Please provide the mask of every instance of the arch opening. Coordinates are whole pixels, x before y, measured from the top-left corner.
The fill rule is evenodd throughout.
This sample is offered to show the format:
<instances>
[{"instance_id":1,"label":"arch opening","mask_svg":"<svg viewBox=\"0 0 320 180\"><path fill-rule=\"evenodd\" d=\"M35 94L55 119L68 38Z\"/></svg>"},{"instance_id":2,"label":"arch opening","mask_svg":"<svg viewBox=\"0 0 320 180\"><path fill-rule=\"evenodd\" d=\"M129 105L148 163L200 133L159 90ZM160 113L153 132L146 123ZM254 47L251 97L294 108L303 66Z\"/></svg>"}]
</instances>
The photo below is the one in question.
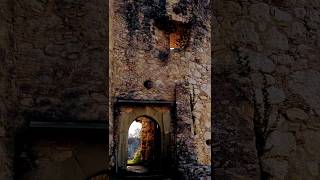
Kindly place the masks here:
<instances>
[{"instance_id":1,"label":"arch opening","mask_svg":"<svg viewBox=\"0 0 320 180\"><path fill-rule=\"evenodd\" d=\"M142 116L135 119L131 124L128 130L128 139L127 144L128 142L127 157L127 171L137 173L147 173L151 171L157 170L159 168L161 153L161 134L160 125L153 119L146 116Z\"/></svg>"}]
</instances>

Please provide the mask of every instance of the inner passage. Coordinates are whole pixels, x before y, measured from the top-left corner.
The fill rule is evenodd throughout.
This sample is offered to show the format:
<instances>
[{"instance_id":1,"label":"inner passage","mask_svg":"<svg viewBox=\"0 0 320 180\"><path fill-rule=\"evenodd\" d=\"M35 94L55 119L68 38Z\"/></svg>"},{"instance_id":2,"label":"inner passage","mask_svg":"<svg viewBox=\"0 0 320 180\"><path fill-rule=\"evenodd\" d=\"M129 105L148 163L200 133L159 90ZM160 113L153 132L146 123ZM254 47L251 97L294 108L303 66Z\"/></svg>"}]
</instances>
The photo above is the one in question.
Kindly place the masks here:
<instances>
[{"instance_id":1,"label":"inner passage","mask_svg":"<svg viewBox=\"0 0 320 180\"><path fill-rule=\"evenodd\" d=\"M155 168L158 163L159 165L160 155L160 129L158 124L154 121L149 118L145 117L139 117L130 125L128 133L128 154L127 169L130 171L134 171L140 173L147 172Z\"/></svg>"}]
</instances>

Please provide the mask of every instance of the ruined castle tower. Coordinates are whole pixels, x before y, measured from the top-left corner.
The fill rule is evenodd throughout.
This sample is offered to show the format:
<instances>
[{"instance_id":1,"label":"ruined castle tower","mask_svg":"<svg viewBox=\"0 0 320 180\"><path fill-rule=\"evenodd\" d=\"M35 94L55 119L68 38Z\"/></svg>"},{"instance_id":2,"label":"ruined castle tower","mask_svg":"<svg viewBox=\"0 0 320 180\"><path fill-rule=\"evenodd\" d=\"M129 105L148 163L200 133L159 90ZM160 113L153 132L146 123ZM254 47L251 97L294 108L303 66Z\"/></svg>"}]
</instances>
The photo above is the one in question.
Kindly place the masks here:
<instances>
[{"instance_id":1,"label":"ruined castle tower","mask_svg":"<svg viewBox=\"0 0 320 180\"><path fill-rule=\"evenodd\" d=\"M110 5L109 58L109 82L110 96L109 137L111 161L111 166L116 166L117 170L126 167L126 138L128 129L131 123L140 116L147 116L159 123L161 132L161 158L163 167L177 166L186 177L210 176L211 152L211 59L211 31L209 1L194 2L182 1L110 1ZM198 174L192 173L198 171Z\"/></svg>"},{"instance_id":2,"label":"ruined castle tower","mask_svg":"<svg viewBox=\"0 0 320 180\"><path fill-rule=\"evenodd\" d=\"M0 0L0 180L24 179L29 180L84 179L100 174L122 173L126 166L127 131L130 125L136 118L147 117L158 125L160 134L157 138L159 145L159 167L180 172L180 177L192 179L203 179L210 177L217 179L320 179L320 155L320 117L320 60L320 1L314 0L131 0Z\"/></svg>"},{"instance_id":3,"label":"ruined castle tower","mask_svg":"<svg viewBox=\"0 0 320 180\"><path fill-rule=\"evenodd\" d=\"M20 0L1 0L0 14L1 22L0 51L1 67L1 100L0 147L0 179L82 179L104 170L108 170L117 173L126 168L127 134L130 123L140 117L145 116L151 119L159 125L160 133L156 143L160 144L159 163L162 169L174 169L180 172L182 177L210 177L211 152L210 120L211 98L211 31L209 1L147 1L61 0L28 1Z\"/></svg>"}]
</instances>

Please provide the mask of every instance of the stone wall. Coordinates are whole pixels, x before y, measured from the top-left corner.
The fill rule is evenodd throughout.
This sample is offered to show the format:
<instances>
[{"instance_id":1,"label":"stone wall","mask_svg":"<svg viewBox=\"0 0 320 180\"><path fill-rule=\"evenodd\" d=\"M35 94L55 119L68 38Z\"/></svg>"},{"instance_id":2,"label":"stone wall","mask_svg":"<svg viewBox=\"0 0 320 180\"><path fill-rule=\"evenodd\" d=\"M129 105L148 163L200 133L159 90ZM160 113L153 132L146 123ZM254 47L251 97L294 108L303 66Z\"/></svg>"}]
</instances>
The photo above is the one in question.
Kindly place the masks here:
<instances>
[{"instance_id":1,"label":"stone wall","mask_svg":"<svg viewBox=\"0 0 320 180\"><path fill-rule=\"evenodd\" d=\"M13 54L14 43L12 23L13 19L12 12L12 2L4 0L0 2L0 179L7 180L13 179L13 171L14 143L14 133L15 125L19 123L15 107L16 103L15 82L15 62ZM16 119L16 122L11 121Z\"/></svg>"},{"instance_id":2,"label":"stone wall","mask_svg":"<svg viewBox=\"0 0 320 180\"><path fill-rule=\"evenodd\" d=\"M1 8L5 8L10 5L12 16L7 13L9 9L1 9L1 23L9 23L0 28L9 27L1 32L0 43L4 38L4 47L13 49L0 49L0 53L6 62L2 72L8 72L0 83L5 82L3 86L10 92L17 93L13 101L12 109L11 116L18 113L18 117L10 117L13 126L8 131L14 135L15 139L9 138L10 142L0 143L0 168L0 179L2 179L2 165L9 176L13 173L11 163L15 155L17 162L24 159L32 159L26 168L29 172L19 171L20 167L16 166L17 175L25 176L25 178L35 179L44 168L45 165L53 168L43 177L74 179L83 178L89 174L81 172L73 172L79 177L70 177L68 173L54 173L55 170L60 171L66 166L71 166L75 161L73 156L65 161L49 163L43 160L52 153L56 156L63 156L71 152L66 148L58 152L54 149L63 149L65 145L61 142L53 143L42 143L47 139L37 140L29 150L35 153L26 153L21 149L26 141L33 141L24 137L29 121L61 121L65 122L74 121L107 121L108 103L107 93L108 59L108 5L106 1L94 0L95 1L79 0L72 1L62 0L33 1L25 0L6 1ZM7 151L10 155L7 161L2 161L2 156L7 155L2 151ZM78 146L82 141L75 141L73 146ZM10 97L7 93L1 93L1 96ZM19 147L14 150L12 146L16 143ZM74 164L75 170L79 170L78 165ZM14 79L13 88L10 79ZM14 59L11 63L7 57ZM61 163L55 167L54 163ZM1 133L3 133L1 124L0 127ZM107 168L106 162L103 167Z\"/></svg>"},{"instance_id":3,"label":"stone wall","mask_svg":"<svg viewBox=\"0 0 320 180\"><path fill-rule=\"evenodd\" d=\"M214 1L213 36L214 88L214 124L213 145L214 168L213 172L215 176L229 176L235 178L245 177L250 178L258 178L260 168L262 178L281 179L319 179L319 130L319 80L320 76L319 69L320 65L319 60L320 54L318 50L320 39L319 33L320 25L319 11L320 5L319 1L233 1ZM257 151L255 149L255 139Z\"/></svg>"},{"instance_id":4,"label":"stone wall","mask_svg":"<svg viewBox=\"0 0 320 180\"><path fill-rule=\"evenodd\" d=\"M183 121L189 121L191 128L183 133L191 138L185 153L188 154L193 154L195 160L194 165L210 165L210 144L205 143L211 139L210 132L211 90L210 32L209 1L151 1L147 0L139 1L121 1L110 1L110 40L110 103L114 103L117 99L156 100L162 100L175 102L185 107L181 108L189 108L190 112L179 117L181 113L177 112L178 117ZM176 29L183 29L184 35L184 46L177 49L170 49L170 33L174 33ZM109 130L110 149L114 147L113 140L114 114L110 113ZM187 91L182 91L189 99L177 99L176 88L179 84L186 85ZM143 86L147 80L151 81L153 86L150 88ZM184 141L181 138L184 134L176 134L177 142ZM179 166L185 166L192 162L181 161ZM114 112L112 105L109 112Z\"/></svg>"},{"instance_id":5,"label":"stone wall","mask_svg":"<svg viewBox=\"0 0 320 180\"><path fill-rule=\"evenodd\" d=\"M0 1L0 175L0 179L12 179L12 162L14 150L13 141L17 127L24 124L19 115L26 121L32 120L49 121L103 121L107 119L108 103L106 83L108 74L107 59L108 54L107 23L110 23L110 85L110 104L117 98L176 101L177 118L176 129L178 160L179 166L189 178L198 173L203 177L207 176L210 159L210 145L212 141L213 177L229 177L233 179L255 179L270 177L274 179L319 179L319 114L320 66L319 61L320 31L319 2L315 0L305 1L278 0L262 1L233 0L225 1L211 1L213 13L212 45L214 70L213 74L214 120L212 125L213 135L211 141L210 130L211 89L210 76L210 23L208 1L200 1L170 0L165 4L158 1L111 1L110 22L107 18L107 2L96 0L92 1L82 0L69 1L65 0L30 1L24 0ZM170 28L163 27L167 23L187 29L189 34L188 45L184 50L169 50L169 39ZM144 88L144 83L147 79L154 83L151 89ZM110 130L113 126L113 107L110 107ZM113 131L109 131L111 143Z\"/></svg>"},{"instance_id":6,"label":"stone wall","mask_svg":"<svg viewBox=\"0 0 320 180\"><path fill-rule=\"evenodd\" d=\"M151 161L155 159L155 153L156 149L155 145L156 135L156 123L151 120L145 117L140 117L139 119L139 123L140 121L142 125L140 138L141 140L141 160L147 161Z\"/></svg>"},{"instance_id":7,"label":"stone wall","mask_svg":"<svg viewBox=\"0 0 320 180\"><path fill-rule=\"evenodd\" d=\"M30 129L24 136L17 148L15 167L15 179L34 180L69 180L67 179L83 180L88 178L107 169L108 159L106 149L107 140L105 137L105 130L71 129L61 129L47 128L45 129Z\"/></svg>"},{"instance_id":8,"label":"stone wall","mask_svg":"<svg viewBox=\"0 0 320 180\"><path fill-rule=\"evenodd\" d=\"M92 1L82 0L71 1L63 0L32 1L26 0L16 0L14 8L14 29L16 44L16 48L15 55L17 59L17 88L21 112L26 120L43 121L106 121L107 117L107 90L108 62L108 18L107 9L108 5L106 1L96 0Z\"/></svg>"}]
</instances>

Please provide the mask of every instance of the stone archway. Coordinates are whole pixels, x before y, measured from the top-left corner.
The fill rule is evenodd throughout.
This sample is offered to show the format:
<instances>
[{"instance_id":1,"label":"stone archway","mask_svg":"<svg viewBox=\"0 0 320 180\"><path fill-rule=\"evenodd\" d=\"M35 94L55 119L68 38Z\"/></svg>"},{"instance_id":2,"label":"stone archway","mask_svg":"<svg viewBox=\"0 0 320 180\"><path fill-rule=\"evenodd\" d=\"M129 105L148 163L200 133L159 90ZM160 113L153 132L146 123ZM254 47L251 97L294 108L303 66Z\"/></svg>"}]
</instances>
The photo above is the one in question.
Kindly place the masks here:
<instances>
[{"instance_id":1,"label":"stone archway","mask_svg":"<svg viewBox=\"0 0 320 180\"><path fill-rule=\"evenodd\" d=\"M161 152L161 132L159 124L154 120L149 117L143 116L136 119L130 126L128 136L128 152L127 171L138 173L143 173L153 171L159 169L159 164Z\"/></svg>"},{"instance_id":2,"label":"stone archway","mask_svg":"<svg viewBox=\"0 0 320 180\"><path fill-rule=\"evenodd\" d=\"M168 159L168 152L170 143L171 121L171 114L170 107L156 106L146 104L142 106L130 105L119 106L118 110L119 110L118 116L115 117L115 121L114 123L115 127L114 136L116 150L115 157L116 171L126 171L127 161L128 137L128 131L131 124L134 120L140 117L148 117L154 120L160 127L161 150L160 151L160 167L162 167L164 160Z\"/></svg>"}]
</instances>

